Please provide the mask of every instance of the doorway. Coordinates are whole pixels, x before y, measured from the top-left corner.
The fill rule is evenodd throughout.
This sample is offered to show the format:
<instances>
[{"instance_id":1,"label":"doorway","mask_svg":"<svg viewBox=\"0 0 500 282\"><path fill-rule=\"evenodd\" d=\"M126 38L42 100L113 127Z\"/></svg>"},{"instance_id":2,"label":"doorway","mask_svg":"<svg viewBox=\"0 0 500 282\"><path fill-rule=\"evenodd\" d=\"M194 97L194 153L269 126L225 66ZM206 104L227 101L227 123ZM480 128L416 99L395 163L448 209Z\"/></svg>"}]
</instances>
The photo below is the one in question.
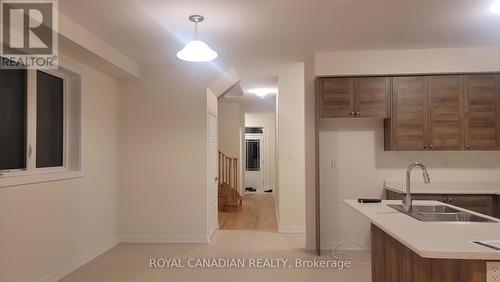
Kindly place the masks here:
<instances>
[{"instance_id":1,"label":"doorway","mask_svg":"<svg viewBox=\"0 0 500 282\"><path fill-rule=\"evenodd\" d=\"M264 160L265 156L265 139L263 129L262 127L245 127L245 153L246 157L245 170L245 192L255 192L262 193L265 189L265 164Z\"/></svg>"},{"instance_id":2,"label":"doorway","mask_svg":"<svg viewBox=\"0 0 500 282\"><path fill-rule=\"evenodd\" d=\"M218 113L219 151L223 156L223 160L220 164L222 174L220 178L223 179L230 174L229 188L226 184L219 187L219 229L238 229L249 230L254 229L278 231L276 196L274 191L276 179L276 95L261 97L251 93L242 93L238 96L234 92L236 88L218 99ZM241 199L236 206L223 204L232 198ZM229 189L231 186L238 191L239 195L235 195L234 190Z\"/></svg>"}]
</instances>

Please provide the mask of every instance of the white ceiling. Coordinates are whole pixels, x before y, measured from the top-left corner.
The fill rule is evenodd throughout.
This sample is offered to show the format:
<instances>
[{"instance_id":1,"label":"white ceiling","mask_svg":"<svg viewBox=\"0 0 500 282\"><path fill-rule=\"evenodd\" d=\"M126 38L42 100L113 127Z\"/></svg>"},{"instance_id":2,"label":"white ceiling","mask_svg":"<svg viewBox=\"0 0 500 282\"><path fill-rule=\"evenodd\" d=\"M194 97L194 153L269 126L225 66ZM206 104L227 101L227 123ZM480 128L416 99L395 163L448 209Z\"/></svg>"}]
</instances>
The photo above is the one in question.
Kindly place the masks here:
<instances>
[{"instance_id":1,"label":"white ceiling","mask_svg":"<svg viewBox=\"0 0 500 282\"><path fill-rule=\"evenodd\" d=\"M276 64L301 60L317 51L457 47L486 46L500 46L500 15L489 13L489 7L494 0L247 0L83 0L59 0L59 6L62 12L133 59L142 64L168 64L174 60L176 52L193 37L193 26L187 19L188 15L198 13L206 16L206 21L200 25L200 38L221 54L216 63L222 67L245 65Z\"/></svg>"},{"instance_id":2,"label":"white ceiling","mask_svg":"<svg viewBox=\"0 0 500 282\"><path fill-rule=\"evenodd\" d=\"M246 113L271 112L275 112L276 108L276 95L272 94L267 95L263 98L257 96L256 94L251 92L253 89L260 88L278 88L278 78L274 76L261 76L259 77L254 77L250 79L245 79L239 82L238 87L233 87L230 91L220 98L219 102L226 103L238 103L243 106ZM236 88L241 89L241 91L232 91Z\"/></svg>"}]
</instances>

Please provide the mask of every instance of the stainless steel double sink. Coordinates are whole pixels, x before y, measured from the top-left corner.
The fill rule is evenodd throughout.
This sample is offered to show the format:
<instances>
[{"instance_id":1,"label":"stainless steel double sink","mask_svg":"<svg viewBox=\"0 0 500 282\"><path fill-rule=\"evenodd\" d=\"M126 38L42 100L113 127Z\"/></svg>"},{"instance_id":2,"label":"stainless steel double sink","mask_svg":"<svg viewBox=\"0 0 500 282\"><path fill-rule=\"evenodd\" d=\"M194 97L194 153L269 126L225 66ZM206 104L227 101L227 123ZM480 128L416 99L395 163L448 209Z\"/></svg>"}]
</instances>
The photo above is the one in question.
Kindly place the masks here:
<instances>
[{"instance_id":1,"label":"stainless steel double sink","mask_svg":"<svg viewBox=\"0 0 500 282\"><path fill-rule=\"evenodd\" d=\"M403 205L386 205L398 211L414 218L421 221L428 222L474 222L493 223L497 223L497 222L488 218L480 216L460 210L444 205L412 205L410 212L406 212L403 207Z\"/></svg>"}]
</instances>

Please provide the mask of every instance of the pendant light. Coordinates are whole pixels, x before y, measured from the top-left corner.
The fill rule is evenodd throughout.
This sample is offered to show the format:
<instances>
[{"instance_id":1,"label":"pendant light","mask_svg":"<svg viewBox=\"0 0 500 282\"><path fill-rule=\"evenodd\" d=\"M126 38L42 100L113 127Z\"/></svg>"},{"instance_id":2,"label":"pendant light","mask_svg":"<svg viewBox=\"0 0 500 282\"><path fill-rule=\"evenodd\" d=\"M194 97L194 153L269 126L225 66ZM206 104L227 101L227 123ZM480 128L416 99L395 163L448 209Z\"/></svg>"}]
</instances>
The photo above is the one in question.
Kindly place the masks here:
<instances>
[{"instance_id":1,"label":"pendant light","mask_svg":"<svg viewBox=\"0 0 500 282\"><path fill-rule=\"evenodd\" d=\"M195 40L190 41L184 48L177 53L177 57L181 60L189 62L205 62L212 61L218 57L218 53L211 49L206 43L202 41L197 39L198 35L198 24L204 20L204 17L200 15L192 15L188 17L190 21L195 23Z\"/></svg>"}]
</instances>

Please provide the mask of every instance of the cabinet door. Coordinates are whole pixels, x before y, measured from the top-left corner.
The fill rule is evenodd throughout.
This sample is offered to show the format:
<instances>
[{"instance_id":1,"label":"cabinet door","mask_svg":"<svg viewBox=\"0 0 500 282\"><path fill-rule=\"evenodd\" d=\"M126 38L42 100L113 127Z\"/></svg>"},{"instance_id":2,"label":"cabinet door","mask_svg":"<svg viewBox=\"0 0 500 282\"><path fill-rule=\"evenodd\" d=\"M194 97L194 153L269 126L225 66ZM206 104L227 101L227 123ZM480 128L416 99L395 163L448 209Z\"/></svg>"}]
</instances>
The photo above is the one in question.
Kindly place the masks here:
<instances>
[{"instance_id":1,"label":"cabinet door","mask_svg":"<svg viewBox=\"0 0 500 282\"><path fill-rule=\"evenodd\" d=\"M462 208L481 213L486 215L493 216L493 197L489 195L448 195L448 203Z\"/></svg>"},{"instance_id":2,"label":"cabinet door","mask_svg":"<svg viewBox=\"0 0 500 282\"><path fill-rule=\"evenodd\" d=\"M435 201L444 202L444 195L440 194L413 194L412 192L412 199L415 200ZM403 194L402 193L398 193L387 189L385 189L385 199L390 200L402 200L403 196Z\"/></svg>"},{"instance_id":3,"label":"cabinet door","mask_svg":"<svg viewBox=\"0 0 500 282\"><path fill-rule=\"evenodd\" d=\"M397 151L420 151L425 149L427 145L427 121L428 117L427 112L427 78L423 76L416 76L412 77L393 77L393 94L392 103L393 107L392 120L392 127L393 149Z\"/></svg>"},{"instance_id":4,"label":"cabinet door","mask_svg":"<svg viewBox=\"0 0 500 282\"><path fill-rule=\"evenodd\" d=\"M354 78L323 78L320 82L319 96L320 102L319 100L320 118L340 118L355 117L351 114L354 112Z\"/></svg>"},{"instance_id":5,"label":"cabinet door","mask_svg":"<svg viewBox=\"0 0 500 282\"><path fill-rule=\"evenodd\" d=\"M500 117L499 108L499 75L467 75L465 78L466 82L465 85L466 89L465 102L465 139L466 149L471 150L495 150L499 148L499 121Z\"/></svg>"},{"instance_id":6,"label":"cabinet door","mask_svg":"<svg viewBox=\"0 0 500 282\"><path fill-rule=\"evenodd\" d=\"M464 150L463 119L463 76L455 75L451 76L432 76L428 78L429 133L429 149L436 150Z\"/></svg>"},{"instance_id":7,"label":"cabinet door","mask_svg":"<svg viewBox=\"0 0 500 282\"><path fill-rule=\"evenodd\" d=\"M412 194L412 199L415 200L436 201L443 202L444 202L444 195L438 194Z\"/></svg>"},{"instance_id":8,"label":"cabinet door","mask_svg":"<svg viewBox=\"0 0 500 282\"><path fill-rule=\"evenodd\" d=\"M357 114L357 117L366 118L380 118L382 119L390 117L390 78L384 77L364 77L364 78L355 78L355 110Z\"/></svg>"},{"instance_id":9,"label":"cabinet door","mask_svg":"<svg viewBox=\"0 0 500 282\"><path fill-rule=\"evenodd\" d=\"M499 218L500 218L500 195L495 195L494 198L494 217Z\"/></svg>"}]
</instances>

